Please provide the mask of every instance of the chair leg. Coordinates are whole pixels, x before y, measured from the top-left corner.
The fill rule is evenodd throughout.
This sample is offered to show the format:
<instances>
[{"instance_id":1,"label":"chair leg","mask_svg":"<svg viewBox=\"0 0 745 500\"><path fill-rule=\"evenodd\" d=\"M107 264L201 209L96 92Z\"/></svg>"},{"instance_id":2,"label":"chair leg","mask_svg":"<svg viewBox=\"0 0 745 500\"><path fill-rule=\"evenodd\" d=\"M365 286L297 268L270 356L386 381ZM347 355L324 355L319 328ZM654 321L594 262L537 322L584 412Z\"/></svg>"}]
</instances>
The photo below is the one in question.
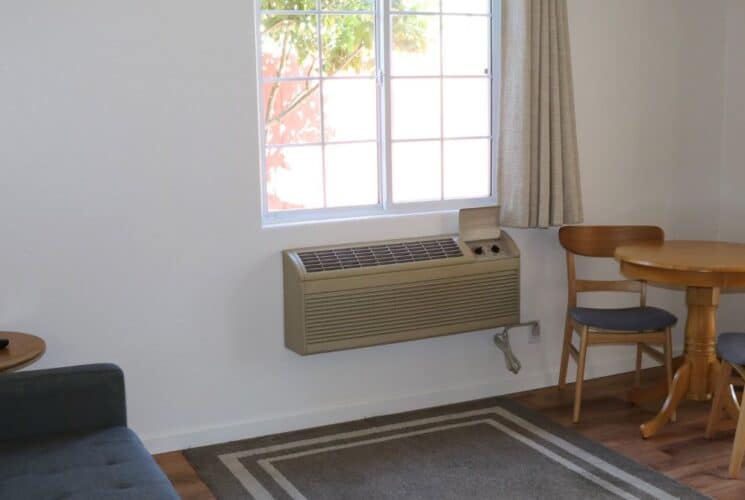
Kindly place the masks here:
<instances>
[{"instance_id":1,"label":"chair leg","mask_svg":"<svg viewBox=\"0 0 745 500\"><path fill-rule=\"evenodd\" d=\"M575 396L573 416L573 423L579 423L582 397L582 391L588 344L588 326L582 326L579 354L577 365L577 374L575 384Z\"/></svg>"},{"instance_id":2,"label":"chair leg","mask_svg":"<svg viewBox=\"0 0 745 500\"><path fill-rule=\"evenodd\" d=\"M671 327L667 327L665 333L665 343L664 347L665 365L667 381L668 391L671 389L673 376L674 376L673 361L672 334Z\"/></svg>"},{"instance_id":3,"label":"chair leg","mask_svg":"<svg viewBox=\"0 0 745 500\"><path fill-rule=\"evenodd\" d=\"M642 344L637 342L636 347L636 360L634 380L634 387L639 387L641 382L641 377L642 355Z\"/></svg>"},{"instance_id":4,"label":"chair leg","mask_svg":"<svg viewBox=\"0 0 745 500\"><path fill-rule=\"evenodd\" d=\"M732 370L732 365L726 361L722 360L720 371L717 379L710 413L708 419L705 433L705 437L709 439L713 438L717 430L718 425L721 419L721 415L724 402L724 398L728 396L726 393L728 391Z\"/></svg>"},{"instance_id":5,"label":"chair leg","mask_svg":"<svg viewBox=\"0 0 745 500\"><path fill-rule=\"evenodd\" d=\"M672 336L672 330L669 326L665 331L664 358L664 362L666 373L666 377L668 392L672 389L672 383L674 375L673 357ZM672 412L670 416L670 421L674 423L677 419L677 415L676 412Z\"/></svg>"},{"instance_id":6,"label":"chair leg","mask_svg":"<svg viewBox=\"0 0 745 500\"><path fill-rule=\"evenodd\" d=\"M569 357L569 349L572 341L572 337L574 329L573 323L568 311L567 312L566 317L561 359L558 387L561 389L565 388Z\"/></svg>"},{"instance_id":7,"label":"chair leg","mask_svg":"<svg viewBox=\"0 0 745 500\"><path fill-rule=\"evenodd\" d=\"M736 429L733 448L729 468L729 474L730 478L735 479L739 477L745 453L745 412L741 409Z\"/></svg>"}]
</instances>

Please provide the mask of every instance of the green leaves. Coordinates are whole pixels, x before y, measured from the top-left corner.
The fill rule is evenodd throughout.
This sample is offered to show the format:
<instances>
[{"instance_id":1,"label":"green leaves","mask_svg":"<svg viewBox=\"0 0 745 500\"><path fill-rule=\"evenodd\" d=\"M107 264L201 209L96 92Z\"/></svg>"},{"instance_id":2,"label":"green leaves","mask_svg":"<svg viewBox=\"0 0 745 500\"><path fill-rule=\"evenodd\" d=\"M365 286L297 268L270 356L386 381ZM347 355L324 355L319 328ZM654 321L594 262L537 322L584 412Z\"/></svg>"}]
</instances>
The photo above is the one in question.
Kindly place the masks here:
<instances>
[{"instance_id":1,"label":"green leaves","mask_svg":"<svg viewBox=\"0 0 745 500\"><path fill-rule=\"evenodd\" d=\"M375 67L375 28L373 15L323 14L320 21L323 64L324 76L333 76L340 72L351 70L357 73L371 74ZM291 67L290 62L305 68L309 76L313 74L315 69L306 66L317 63L318 53L317 15L295 14L267 14L262 17L262 42L265 54L273 51L279 58L295 58L280 65L285 68ZM426 50L426 36L427 24L425 19L415 16L393 16L393 47L400 51L414 52ZM335 0L344 3L352 2L362 5L366 0ZM287 2L300 3L300 0L283 0ZM270 50L266 45L273 45L274 50Z\"/></svg>"},{"instance_id":2,"label":"green leaves","mask_svg":"<svg viewBox=\"0 0 745 500\"><path fill-rule=\"evenodd\" d=\"M321 0L321 9L326 10L357 11L372 11L374 6L374 0Z\"/></svg>"},{"instance_id":3,"label":"green leaves","mask_svg":"<svg viewBox=\"0 0 745 500\"><path fill-rule=\"evenodd\" d=\"M440 0L391 0L391 10L394 11L419 12L440 12Z\"/></svg>"},{"instance_id":4,"label":"green leaves","mask_svg":"<svg viewBox=\"0 0 745 500\"><path fill-rule=\"evenodd\" d=\"M261 0L261 9L266 10L316 10L316 0Z\"/></svg>"},{"instance_id":5,"label":"green leaves","mask_svg":"<svg viewBox=\"0 0 745 500\"><path fill-rule=\"evenodd\" d=\"M262 16L262 57L265 67L263 76L278 77L317 76L319 71L318 64L318 24L316 15L305 15L271 14ZM276 68L276 74L266 74L267 65Z\"/></svg>"},{"instance_id":6,"label":"green leaves","mask_svg":"<svg viewBox=\"0 0 745 500\"><path fill-rule=\"evenodd\" d=\"M364 73L369 74L373 72L375 67L374 17L370 15L322 15L321 20L321 29L323 68L324 75L329 76L342 72L351 70L357 74Z\"/></svg>"},{"instance_id":7,"label":"green leaves","mask_svg":"<svg viewBox=\"0 0 745 500\"><path fill-rule=\"evenodd\" d=\"M314 0L262 0L261 5L263 11L261 19L262 77L275 80L267 90L267 96L265 123L268 127L295 109L300 109L307 96L301 93L297 98L286 101L280 98L278 78L301 77L314 79L320 76L357 75L372 76L376 67L376 33L373 0L320 0L319 4ZM427 20L422 16L397 16L390 16L393 24L393 48L398 51L411 52L425 51L427 47ZM394 0L402 5L426 4L434 0ZM316 10L317 4L322 8L321 13L311 12ZM317 83L311 82L307 84L311 87Z\"/></svg>"},{"instance_id":8,"label":"green leaves","mask_svg":"<svg viewBox=\"0 0 745 500\"><path fill-rule=\"evenodd\" d=\"M391 17L393 40L393 49L402 52L425 52L427 48L427 34L429 26L428 18L425 16L407 16L397 15Z\"/></svg>"},{"instance_id":9,"label":"green leaves","mask_svg":"<svg viewBox=\"0 0 745 500\"><path fill-rule=\"evenodd\" d=\"M372 11L374 6L374 0L320 0L320 9L325 10L350 11ZM316 10L316 0L262 0L261 5L261 9L266 10Z\"/></svg>"}]
</instances>

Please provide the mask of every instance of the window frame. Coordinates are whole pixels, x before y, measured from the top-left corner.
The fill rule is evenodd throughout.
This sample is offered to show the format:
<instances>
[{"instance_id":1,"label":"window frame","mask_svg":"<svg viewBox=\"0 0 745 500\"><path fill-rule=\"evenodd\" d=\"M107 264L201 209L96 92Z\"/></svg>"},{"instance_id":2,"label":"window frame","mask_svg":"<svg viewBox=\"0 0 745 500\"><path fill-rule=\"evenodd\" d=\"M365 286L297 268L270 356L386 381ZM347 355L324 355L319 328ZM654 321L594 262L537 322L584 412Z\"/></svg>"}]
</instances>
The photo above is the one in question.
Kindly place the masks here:
<instances>
[{"instance_id":1,"label":"window frame","mask_svg":"<svg viewBox=\"0 0 745 500\"><path fill-rule=\"evenodd\" d=\"M489 125L490 161L490 195L486 197L409 202L393 202L393 196L391 150L393 142L391 136L391 98L390 49L391 33L389 21L391 17L390 0L374 0L375 50L377 70L374 76L376 83L377 147L378 203L370 205L270 211L268 207L266 168L266 147L263 131L265 126L263 113L264 93L264 80L262 72L261 17L263 12L292 12L320 16L328 13L361 14L369 11L329 11L320 8L320 0L316 0L316 10L299 11L261 10L261 0L254 0L255 57L257 74L258 134L262 226L268 226L323 221L445 212L474 207L494 205L498 200L497 157L499 130L501 47L501 0L490 0L489 47L490 72L488 76L489 80L491 107ZM418 15L422 12L395 11L395 15ZM439 77L421 77L426 78L436 78L441 82L449 76L439 75ZM329 78L319 74L318 79L322 82ZM322 136L321 145L329 144ZM319 31L319 52L321 35ZM442 141L449 140L441 136ZM440 58L444 57L440 50Z\"/></svg>"}]
</instances>

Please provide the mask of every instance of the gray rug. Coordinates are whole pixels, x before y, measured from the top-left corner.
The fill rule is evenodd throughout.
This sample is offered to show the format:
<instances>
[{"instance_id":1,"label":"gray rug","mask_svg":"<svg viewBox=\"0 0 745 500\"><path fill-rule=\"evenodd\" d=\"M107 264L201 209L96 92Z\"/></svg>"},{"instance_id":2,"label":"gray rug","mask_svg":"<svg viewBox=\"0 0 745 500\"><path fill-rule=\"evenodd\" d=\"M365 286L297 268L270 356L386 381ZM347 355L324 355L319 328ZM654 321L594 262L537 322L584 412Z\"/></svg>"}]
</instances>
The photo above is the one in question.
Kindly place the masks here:
<instances>
[{"instance_id":1,"label":"gray rug","mask_svg":"<svg viewBox=\"0 0 745 500\"><path fill-rule=\"evenodd\" d=\"M490 399L382 417L188 450L185 455L218 499L443 499L629 499L674 498L697 499L706 497L658 473L550 421L508 399Z\"/></svg>"}]
</instances>

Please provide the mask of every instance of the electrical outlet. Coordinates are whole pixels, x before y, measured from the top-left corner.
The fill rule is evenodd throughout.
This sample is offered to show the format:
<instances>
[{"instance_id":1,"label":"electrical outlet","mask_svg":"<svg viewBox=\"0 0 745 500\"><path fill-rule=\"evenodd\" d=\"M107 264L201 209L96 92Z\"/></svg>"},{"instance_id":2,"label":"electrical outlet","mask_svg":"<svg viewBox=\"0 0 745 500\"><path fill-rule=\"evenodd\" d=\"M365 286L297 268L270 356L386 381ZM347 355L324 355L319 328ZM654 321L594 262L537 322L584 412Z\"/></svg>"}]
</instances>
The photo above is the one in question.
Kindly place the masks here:
<instances>
[{"instance_id":1,"label":"electrical outlet","mask_svg":"<svg viewBox=\"0 0 745 500\"><path fill-rule=\"evenodd\" d=\"M540 343L541 339L540 332L540 325L537 321L536 323L534 323L531 329L529 338L528 343L531 344L536 344Z\"/></svg>"}]
</instances>

